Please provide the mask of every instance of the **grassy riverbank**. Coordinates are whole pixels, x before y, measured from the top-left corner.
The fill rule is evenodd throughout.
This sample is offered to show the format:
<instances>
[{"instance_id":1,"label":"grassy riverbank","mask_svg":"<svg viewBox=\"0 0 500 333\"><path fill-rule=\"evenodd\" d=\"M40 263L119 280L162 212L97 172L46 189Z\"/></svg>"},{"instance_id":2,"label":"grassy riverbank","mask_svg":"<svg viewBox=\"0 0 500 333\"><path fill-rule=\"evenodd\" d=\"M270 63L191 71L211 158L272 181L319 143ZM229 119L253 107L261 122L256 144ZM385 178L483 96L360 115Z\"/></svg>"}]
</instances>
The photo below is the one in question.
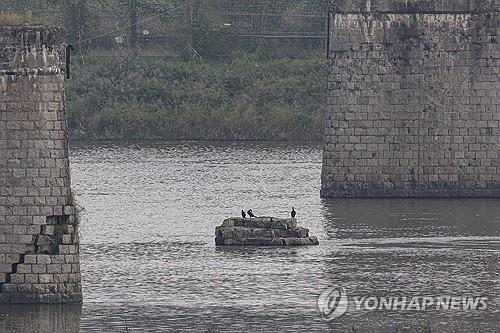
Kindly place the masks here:
<instances>
[{"instance_id":1,"label":"grassy riverbank","mask_svg":"<svg viewBox=\"0 0 500 333\"><path fill-rule=\"evenodd\" d=\"M114 140L133 139L241 140L321 140L323 128L323 117L326 101L326 62L323 58L266 60L248 56L241 56L229 62L212 62L169 60L141 57L119 56L113 57L86 57L83 64L79 58L72 67L72 79L67 82L70 133L73 139L85 140L108 139Z\"/></svg>"}]
</instances>

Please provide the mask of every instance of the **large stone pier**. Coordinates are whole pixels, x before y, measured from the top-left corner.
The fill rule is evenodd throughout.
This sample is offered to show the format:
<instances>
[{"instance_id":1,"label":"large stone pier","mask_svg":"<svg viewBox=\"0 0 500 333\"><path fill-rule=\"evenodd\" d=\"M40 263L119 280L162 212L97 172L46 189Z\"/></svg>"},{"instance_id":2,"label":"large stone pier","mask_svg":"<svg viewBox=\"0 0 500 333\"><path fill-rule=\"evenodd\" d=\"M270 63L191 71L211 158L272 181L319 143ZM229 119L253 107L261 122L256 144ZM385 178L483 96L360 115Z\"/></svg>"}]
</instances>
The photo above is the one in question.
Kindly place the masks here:
<instances>
[{"instance_id":1,"label":"large stone pier","mask_svg":"<svg viewBox=\"0 0 500 333\"><path fill-rule=\"evenodd\" d=\"M77 302L82 301L79 256L78 224L75 218L74 201L71 193L67 135L67 118L64 85L66 34L63 29L40 26L10 26L0 28L0 303L54 303Z\"/></svg>"},{"instance_id":2,"label":"large stone pier","mask_svg":"<svg viewBox=\"0 0 500 333\"><path fill-rule=\"evenodd\" d=\"M321 193L325 197L469 197L500 196L500 18L498 1L339 1L331 14L330 35L328 95Z\"/></svg>"}]
</instances>

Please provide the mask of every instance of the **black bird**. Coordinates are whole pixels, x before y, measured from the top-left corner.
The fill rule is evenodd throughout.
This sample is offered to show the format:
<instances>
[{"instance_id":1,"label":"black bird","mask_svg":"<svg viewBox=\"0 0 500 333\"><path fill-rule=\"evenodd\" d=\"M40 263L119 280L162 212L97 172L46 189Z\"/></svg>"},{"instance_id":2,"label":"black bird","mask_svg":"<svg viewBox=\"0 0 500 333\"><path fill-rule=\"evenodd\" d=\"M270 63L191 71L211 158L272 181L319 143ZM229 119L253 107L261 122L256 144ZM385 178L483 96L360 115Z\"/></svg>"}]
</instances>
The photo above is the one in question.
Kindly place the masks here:
<instances>
[{"instance_id":1,"label":"black bird","mask_svg":"<svg viewBox=\"0 0 500 333\"><path fill-rule=\"evenodd\" d=\"M242 217L245 219L246 219L246 215L243 209L241 212Z\"/></svg>"},{"instance_id":2,"label":"black bird","mask_svg":"<svg viewBox=\"0 0 500 333\"><path fill-rule=\"evenodd\" d=\"M296 214L296 210L295 212L294 207L292 207L291 216L293 218L295 218Z\"/></svg>"},{"instance_id":3,"label":"black bird","mask_svg":"<svg viewBox=\"0 0 500 333\"><path fill-rule=\"evenodd\" d=\"M253 216L254 218L257 217L253 214L252 209L251 209L247 211L247 213L251 219Z\"/></svg>"}]
</instances>

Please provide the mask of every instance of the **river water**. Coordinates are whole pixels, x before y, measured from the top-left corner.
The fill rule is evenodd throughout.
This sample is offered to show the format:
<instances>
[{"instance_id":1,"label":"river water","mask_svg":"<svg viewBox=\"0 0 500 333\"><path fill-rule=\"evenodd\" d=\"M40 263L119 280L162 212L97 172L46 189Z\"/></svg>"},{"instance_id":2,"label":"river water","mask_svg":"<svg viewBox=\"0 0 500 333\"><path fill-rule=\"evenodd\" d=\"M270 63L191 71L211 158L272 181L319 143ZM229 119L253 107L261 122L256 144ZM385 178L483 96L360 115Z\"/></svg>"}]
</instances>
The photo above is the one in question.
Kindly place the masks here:
<instances>
[{"instance_id":1,"label":"river water","mask_svg":"<svg viewBox=\"0 0 500 333\"><path fill-rule=\"evenodd\" d=\"M115 332L272 331L429 332L500 332L500 199L427 200L423 199L345 200L326 200L319 197L321 165L321 146L313 144L165 142L127 144L107 143L76 143L71 146L72 182L79 204L83 207L81 233L81 258L84 298L83 306L5 307L0 310L0 327L3 331L36 332ZM216 248L214 242L214 228L227 218L251 207L256 215L287 216L292 205L297 210L299 223L320 239L320 246L284 248ZM324 321L317 307L318 295L330 287L344 287L349 295L370 296L482 296L488 299L488 309L479 311L449 310L402 311L352 310L330 322Z\"/></svg>"}]
</instances>

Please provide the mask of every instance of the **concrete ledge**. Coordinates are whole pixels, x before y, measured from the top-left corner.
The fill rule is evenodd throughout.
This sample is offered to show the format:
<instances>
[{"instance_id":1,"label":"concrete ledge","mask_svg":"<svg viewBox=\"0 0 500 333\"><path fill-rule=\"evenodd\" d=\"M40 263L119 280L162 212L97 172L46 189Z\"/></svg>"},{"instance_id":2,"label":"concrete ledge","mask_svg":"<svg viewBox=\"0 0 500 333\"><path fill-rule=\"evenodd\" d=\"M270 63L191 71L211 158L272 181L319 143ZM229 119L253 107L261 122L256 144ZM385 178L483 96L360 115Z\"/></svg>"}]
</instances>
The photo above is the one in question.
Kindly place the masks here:
<instances>
[{"instance_id":1,"label":"concrete ledge","mask_svg":"<svg viewBox=\"0 0 500 333\"><path fill-rule=\"evenodd\" d=\"M10 70L14 68L48 68L53 66L58 67L63 70L65 67L65 50L67 43L67 34L64 28L38 25L17 25L13 26L0 26L0 50L0 69Z\"/></svg>"}]
</instances>

